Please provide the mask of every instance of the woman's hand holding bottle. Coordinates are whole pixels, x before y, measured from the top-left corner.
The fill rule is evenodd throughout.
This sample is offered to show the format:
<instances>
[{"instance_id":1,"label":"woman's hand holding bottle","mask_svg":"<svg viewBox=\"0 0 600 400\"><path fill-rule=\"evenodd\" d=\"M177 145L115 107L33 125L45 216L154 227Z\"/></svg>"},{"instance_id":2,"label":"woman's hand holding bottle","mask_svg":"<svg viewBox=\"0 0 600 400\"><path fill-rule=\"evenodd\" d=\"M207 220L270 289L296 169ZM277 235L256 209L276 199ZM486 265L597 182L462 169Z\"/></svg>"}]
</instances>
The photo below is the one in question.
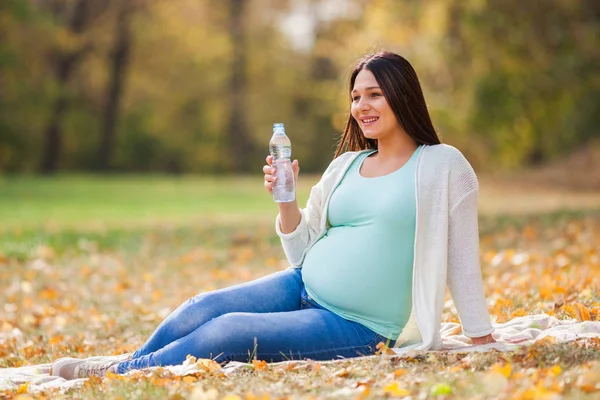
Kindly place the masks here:
<instances>
[{"instance_id":1,"label":"woman's hand holding bottle","mask_svg":"<svg viewBox=\"0 0 600 400\"><path fill-rule=\"evenodd\" d=\"M266 164L263 168L264 176L264 185L268 192L272 195L273 186L276 179L276 169L273 165L273 157L270 155L266 157L267 166ZM299 167L298 160L294 160L292 164L294 175L294 181L297 185L297 183L299 172Z\"/></svg>"},{"instance_id":2,"label":"woman's hand holding bottle","mask_svg":"<svg viewBox=\"0 0 600 400\"><path fill-rule=\"evenodd\" d=\"M294 231L300 222L301 216L296 197L292 202L282 202L276 203L279 205L280 217L280 228L283 233L290 233ZM268 192L272 195L274 182L276 181L276 169L273 163L273 157L270 155L266 157L267 165L263 166L264 180L264 186ZM294 182L297 184L299 173L299 167L298 160L293 160L292 167L294 174Z\"/></svg>"}]
</instances>

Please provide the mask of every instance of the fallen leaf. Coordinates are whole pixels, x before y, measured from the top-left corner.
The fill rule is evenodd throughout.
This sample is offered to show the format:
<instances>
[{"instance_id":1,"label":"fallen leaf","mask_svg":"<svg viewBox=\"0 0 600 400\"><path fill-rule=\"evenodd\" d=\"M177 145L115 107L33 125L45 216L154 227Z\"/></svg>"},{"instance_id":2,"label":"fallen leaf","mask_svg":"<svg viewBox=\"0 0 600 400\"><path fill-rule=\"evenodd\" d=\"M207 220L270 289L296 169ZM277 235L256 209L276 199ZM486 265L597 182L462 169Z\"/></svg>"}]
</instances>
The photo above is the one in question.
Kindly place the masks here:
<instances>
[{"instance_id":1,"label":"fallen leaf","mask_svg":"<svg viewBox=\"0 0 600 400\"><path fill-rule=\"evenodd\" d=\"M452 394L453 390L451 386L445 383L440 383L433 386L431 391L432 395L436 396L443 395L448 395Z\"/></svg>"},{"instance_id":2,"label":"fallen leaf","mask_svg":"<svg viewBox=\"0 0 600 400\"><path fill-rule=\"evenodd\" d=\"M379 355L385 354L389 355L393 355L397 354L384 343L383 342L379 342L376 346L377 352L374 354Z\"/></svg>"},{"instance_id":3,"label":"fallen leaf","mask_svg":"<svg viewBox=\"0 0 600 400\"><path fill-rule=\"evenodd\" d=\"M333 377L345 378L349 376L349 371L345 368L341 370L334 373Z\"/></svg>"},{"instance_id":4,"label":"fallen leaf","mask_svg":"<svg viewBox=\"0 0 600 400\"><path fill-rule=\"evenodd\" d=\"M267 371L269 368L268 364L263 360L252 360L252 364L255 370L262 371Z\"/></svg>"},{"instance_id":5,"label":"fallen leaf","mask_svg":"<svg viewBox=\"0 0 600 400\"><path fill-rule=\"evenodd\" d=\"M561 374L562 372L562 368L558 365L552 366L554 367L549 368L549 370L553 375L557 376Z\"/></svg>"},{"instance_id":6,"label":"fallen leaf","mask_svg":"<svg viewBox=\"0 0 600 400\"><path fill-rule=\"evenodd\" d=\"M590 319L590 312L583 304L576 302L574 303L573 304L573 308L574 307L577 320L581 322L582 321L589 321Z\"/></svg>"},{"instance_id":7,"label":"fallen leaf","mask_svg":"<svg viewBox=\"0 0 600 400\"><path fill-rule=\"evenodd\" d=\"M27 393L29 385L29 382L27 382L25 383L20 385L18 388L16 393L19 394L23 394Z\"/></svg>"},{"instance_id":8,"label":"fallen leaf","mask_svg":"<svg viewBox=\"0 0 600 400\"><path fill-rule=\"evenodd\" d=\"M555 337L551 336L547 336L535 341L534 344L544 346L548 345L552 345L557 344L557 340Z\"/></svg>"},{"instance_id":9,"label":"fallen leaf","mask_svg":"<svg viewBox=\"0 0 600 400\"><path fill-rule=\"evenodd\" d=\"M396 397L400 397L409 395L410 393L408 390L401 388L397 382L393 382L393 383L386 385L383 389L384 393L389 394Z\"/></svg>"},{"instance_id":10,"label":"fallen leaf","mask_svg":"<svg viewBox=\"0 0 600 400\"><path fill-rule=\"evenodd\" d=\"M505 378L509 378L511 374L512 369L511 364L507 363L504 365L500 365L498 362L491 367L491 372L496 372L504 376Z\"/></svg>"},{"instance_id":11,"label":"fallen leaf","mask_svg":"<svg viewBox=\"0 0 600 400\"><path fill-rule=\"evenodd\" d=\"M352 387L355 388L357 388L361 386L371 386L376 382L373 380L370 380L366 381L359 381L354 383Z\"/></svg>"}]
</instances>

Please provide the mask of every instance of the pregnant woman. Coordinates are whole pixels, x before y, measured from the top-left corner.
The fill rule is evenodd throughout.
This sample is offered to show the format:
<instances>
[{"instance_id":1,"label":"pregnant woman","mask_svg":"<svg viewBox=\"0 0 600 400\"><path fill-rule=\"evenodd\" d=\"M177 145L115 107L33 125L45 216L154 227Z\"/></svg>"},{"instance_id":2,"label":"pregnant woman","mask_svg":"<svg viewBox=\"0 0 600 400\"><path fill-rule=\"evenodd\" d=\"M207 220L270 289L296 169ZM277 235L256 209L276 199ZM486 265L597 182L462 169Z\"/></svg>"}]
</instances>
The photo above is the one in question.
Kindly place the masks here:
<instances>
[{"instance_id":1,"label":"pregnant woman","mask_svg":"<svg viewBox=\"0 0 600 400\"><path fill-rule=\"evenodd\" d=\"M441 345L440 328L446 285L450 290L465 334L475 345L493 342L491 325L484 295L480 266L477 209L478 181L469 163L456 148L441 143L432 124L417 76L411 64L401 56L387 51L365 56L354 67L349 83L350 115L333 160L311 191L306 207L300 210L296 201L280 204L275 227L290 265L287 269L250 282L197 295L184 303L165 319L142 347L126 360L61 358L53 363L52 374L68 379L125 372L132 369L180 364L190 355L200 358L212 358L218 362L247 361L253 357L271 362L295 359L327 360L373 354L378 343L417 349L438 349ZM266 190L271 192L275 176L270 155L263 169ZM293 165L296 180L300 170L296 159Z\"/></svg>"}]
</instances>

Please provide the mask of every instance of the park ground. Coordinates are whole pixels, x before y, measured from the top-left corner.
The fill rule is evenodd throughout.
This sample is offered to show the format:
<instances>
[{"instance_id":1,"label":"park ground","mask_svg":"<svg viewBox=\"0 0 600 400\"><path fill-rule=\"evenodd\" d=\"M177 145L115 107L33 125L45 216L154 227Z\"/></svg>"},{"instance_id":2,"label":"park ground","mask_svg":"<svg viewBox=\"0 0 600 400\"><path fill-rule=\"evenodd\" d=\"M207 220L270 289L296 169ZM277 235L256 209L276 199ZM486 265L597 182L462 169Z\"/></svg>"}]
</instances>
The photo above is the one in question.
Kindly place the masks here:
<instances>
[{"instance_id":1,"label":"park ground","mask_svg":"<svg viewBox=\"0 0 600 400\"><path fill-rule=\"evenodd\" d=\"M170 311L191 295L253 279L286 268L287 264L274 230L276 207L262 186L262 177L164 177L67 175L50 178L24 177L0 179L0 368L46 363L65 355L81 357L134 351ZM336 364L306 363L280 369L255 361L247 371L227 377L214 368L184 379L159 373L89 380L84 386L63 394L56 392L27 394L27 385L2 393L0 397L110 399L135 398L255 399L296 398L409 398L591 399L600 397L600 339L561 344L548 341L513 352L475 355L441 353L402 359L391 357L342 361ZM598 320L600 311L600 190L519 178L481 176L480 243L483 276L490 314L497 323L525 314L548 313L560 319ZM298 191L300 204L304 204L317 176L302 176ZM454 308L447 302L442 321L458 321Z\"/></svg>"}]
</instances>

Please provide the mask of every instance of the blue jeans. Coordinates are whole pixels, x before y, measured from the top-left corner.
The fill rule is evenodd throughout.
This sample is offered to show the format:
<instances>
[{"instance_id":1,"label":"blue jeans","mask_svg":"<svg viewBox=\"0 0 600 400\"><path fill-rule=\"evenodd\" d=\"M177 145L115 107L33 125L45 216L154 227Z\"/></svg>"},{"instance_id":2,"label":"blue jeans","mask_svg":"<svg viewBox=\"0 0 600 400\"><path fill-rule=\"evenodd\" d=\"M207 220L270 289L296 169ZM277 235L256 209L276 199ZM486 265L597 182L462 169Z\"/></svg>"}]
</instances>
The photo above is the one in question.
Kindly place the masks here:
<instances>
[{"instance_id":1,"label":"blue jeans","mask_svg":"<svg viewBox=\"0 0 600 400\"><path fill-rule=\"evenodd\" d=\"M274 362L295 359L327 360L373 354L379 342L387 343L391 348L395 341L389 340L357 322L347 320L323 308L305 293L301 269L289 268L253 281L218 290L200 294L182 304L162 322L144 345L133 354L132 359L119 363L116 371L123 373L130 369L181 364L190 355L200 358L211 358L220 363L231 361L249 362L253 358Z\"/></svg>"}]
</instances>

